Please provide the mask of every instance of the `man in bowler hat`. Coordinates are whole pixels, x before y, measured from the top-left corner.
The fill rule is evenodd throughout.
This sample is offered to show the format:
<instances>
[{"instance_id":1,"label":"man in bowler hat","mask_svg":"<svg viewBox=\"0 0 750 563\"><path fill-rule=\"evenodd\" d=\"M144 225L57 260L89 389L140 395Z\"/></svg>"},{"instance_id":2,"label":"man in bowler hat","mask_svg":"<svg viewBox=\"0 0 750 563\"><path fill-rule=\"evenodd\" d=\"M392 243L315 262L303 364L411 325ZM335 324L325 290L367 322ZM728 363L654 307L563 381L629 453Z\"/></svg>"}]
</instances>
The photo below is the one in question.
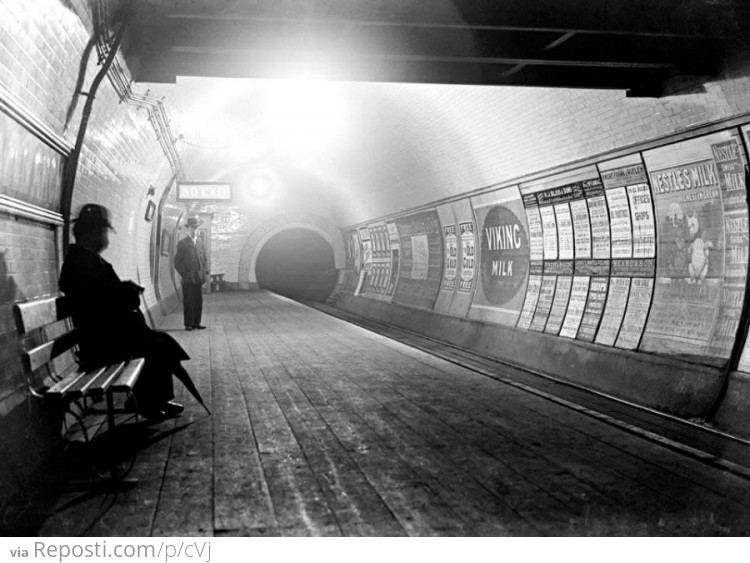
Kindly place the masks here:
<instances>
[{"instance_id":1,"label":"man in bowler hat","mask_svg":"<svg viewBox=\"0 0 750 563\"><path fill-rule=\"evenodd\" d=\"M195 217L189 217L184 225L188 230L188 235L179 241L175 256L175 267L182 279L184 324L187 331L207 328L201 324L203 297L202 292L202 286L206 281L208 273L206 254L201 241L197 235L197 229L202 223Z\"/></svg>"},{"instance_id":2,"label":"man in bowler hat","mask_svg":"<svg viewBox=\"0 0 750 563\"><path fill-rule=\"evenodd\" d=\"M86 204L81 209L73 227L75 242L69 246L61 271L59 286L68 299L72 315L80 336L78 358L84 369L91 369L136 357L145 357L145 368L134 389L134 399L129 403L145 416L158 419L179 415L184 407L174 401L172 374L181 380L191 379L180 362L190 358L183 348L168 334L149 328L140 309L140 297L144 288L130 280L121 281L111 264L99 256L109 245L109 231L113 230L107 208L96 204Z\"/></svg>"}]
</instances>

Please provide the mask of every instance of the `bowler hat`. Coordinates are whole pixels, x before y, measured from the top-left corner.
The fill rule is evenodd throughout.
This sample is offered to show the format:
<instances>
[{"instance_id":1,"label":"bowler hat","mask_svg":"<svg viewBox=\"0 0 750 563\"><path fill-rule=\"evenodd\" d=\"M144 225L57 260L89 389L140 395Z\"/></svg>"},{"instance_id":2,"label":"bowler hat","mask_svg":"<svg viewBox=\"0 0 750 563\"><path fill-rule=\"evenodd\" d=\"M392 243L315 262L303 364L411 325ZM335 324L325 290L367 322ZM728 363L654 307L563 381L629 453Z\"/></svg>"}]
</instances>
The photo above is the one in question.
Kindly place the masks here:
<instances>
[{"instance_id":1,"label":"bowler hat","mask_svg":"<svg viewBox=\"0 0 750 563\"><path fill-rule=\"evenodd\" d=\"M72 221L83 227L105 227L114 230L110 222L108 209L102 205L94 204L85 204L80 210L77 218Z\"/></svg>"},{"instance_id":2,"label":"bowler hat","mask_svg":"<svg viewBox=\"0 0 750 563\"><path fill-rule=\"evenodd\" d=\"M204 223L200 221L197 217L190 217L186 220L185 225L187 227L194 227L196 228Z\"/></svg>"}]
</instances>

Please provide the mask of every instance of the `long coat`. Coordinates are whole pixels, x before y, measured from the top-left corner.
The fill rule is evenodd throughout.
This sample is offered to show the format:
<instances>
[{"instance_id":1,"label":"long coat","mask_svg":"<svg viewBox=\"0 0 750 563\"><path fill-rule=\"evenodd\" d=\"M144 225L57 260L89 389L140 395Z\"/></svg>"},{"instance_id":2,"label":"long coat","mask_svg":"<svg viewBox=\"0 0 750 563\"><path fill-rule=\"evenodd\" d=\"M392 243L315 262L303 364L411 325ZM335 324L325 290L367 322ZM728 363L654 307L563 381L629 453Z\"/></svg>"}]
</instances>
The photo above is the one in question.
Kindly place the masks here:
<instances>
[{"instance_id":1,"label":"long coat","mask_svg":"<svg viewBox=\"0 0 750 563\"><path fill-rule=\"evenodd\" d=\"M183 283L194 284L205 284L208 271L207 261L204 249L199 237L194 244L189 236L181 239L178 243L174 261L176 270L180 274Z\"/></svg>"},{"instance_id":2,"label":"long coat","mask_svg":"<svg viewBox=\"0 0 750 563\"><path fill-rule=\"evenodd\" d=\"M73 320L80 333L79 359L84 368L88 369L136 357L143 357L147 360L144 372L139 381L142 393L146 392L149 400L160 401L171 399L171 377L170 365L190 358L182 347L168 334L149 328L139 308L141 288L133 282L120 280L111 265L96 253L72 243L69 248L61 272L59 286L68 299Z\"/></svg>"}]
</instances>

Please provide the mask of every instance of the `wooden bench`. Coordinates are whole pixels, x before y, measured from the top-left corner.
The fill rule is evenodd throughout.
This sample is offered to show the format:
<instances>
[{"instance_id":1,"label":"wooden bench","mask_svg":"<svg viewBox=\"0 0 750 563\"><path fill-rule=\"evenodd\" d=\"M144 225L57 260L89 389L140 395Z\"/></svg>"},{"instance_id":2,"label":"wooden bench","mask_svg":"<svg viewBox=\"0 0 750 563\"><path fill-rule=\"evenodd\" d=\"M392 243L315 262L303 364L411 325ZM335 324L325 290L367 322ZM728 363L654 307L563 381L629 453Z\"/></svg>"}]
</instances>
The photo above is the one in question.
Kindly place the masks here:
<instances>
[{"instance_id":1,"label":"wooden bench","mask_svg":"<svg viewBox=\"0 0 750 563\"><path fill-rule=\"evenodd\" d=\"M138 358L87 371L81 370L76 361L78 335L72 321L65 296L35 299L15 305L16 320L23 347L22 355L31 396L43 401L44 405L53 409L56 417L59 413L64 436L70 440L74 434L89 444L92 438L87 429L94 428L96 434L103 429L107 433L106 440L116 440L116 415L123 410L115 406L115 393L130 396L144 366L144 359ZM100 479L112 482L124 482L124 476L114 462L107 469L108 476ZM72 417L78 424L68 425L66 420ZM96 419L90 426L87 419L92 418Z\"/></svg>"},{"instance_id":2,"label":"wooden bench","mask_svg":"<svg viewBox=\"0 0 750 563\"><path fill-rule=\"evenodd\" d=\"M210 291L223 291L225 287L224 277L225 273L210 273Z\"/></svg>"}]
</instances>

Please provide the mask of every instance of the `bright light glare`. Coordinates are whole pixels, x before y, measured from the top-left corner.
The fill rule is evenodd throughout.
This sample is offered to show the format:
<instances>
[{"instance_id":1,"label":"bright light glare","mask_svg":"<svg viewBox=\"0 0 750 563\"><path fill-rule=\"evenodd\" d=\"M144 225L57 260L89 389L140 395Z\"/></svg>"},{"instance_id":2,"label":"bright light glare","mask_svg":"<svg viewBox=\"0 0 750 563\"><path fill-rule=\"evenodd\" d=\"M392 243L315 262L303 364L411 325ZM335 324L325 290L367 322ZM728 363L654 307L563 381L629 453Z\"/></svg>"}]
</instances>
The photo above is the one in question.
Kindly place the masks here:
<instances>
[{"instance_id":1,"label":"bright light glare","mask_svg":"<svg viewBox=\"0 0 750 563\"><path fill-rule=\"evenodd\" d=\"M345 111L335 83L311 80L289 80L270 83L262 119L265 128L280 148L296 153L304 154L327 148L341 135L345 119Z\"/></svg>"},{"instance_id":2,"label":"bright light glare","mask_svg":"<svg viewBox=\"0 0 750 563\"><path fill-rule=\"evenodd\" d=\"M247 191L252 198L260 200L265 199L272 195L274 189L272 180L267 176L263 174L255 174L248 179Z\"/></svg>"}]
</instances>

